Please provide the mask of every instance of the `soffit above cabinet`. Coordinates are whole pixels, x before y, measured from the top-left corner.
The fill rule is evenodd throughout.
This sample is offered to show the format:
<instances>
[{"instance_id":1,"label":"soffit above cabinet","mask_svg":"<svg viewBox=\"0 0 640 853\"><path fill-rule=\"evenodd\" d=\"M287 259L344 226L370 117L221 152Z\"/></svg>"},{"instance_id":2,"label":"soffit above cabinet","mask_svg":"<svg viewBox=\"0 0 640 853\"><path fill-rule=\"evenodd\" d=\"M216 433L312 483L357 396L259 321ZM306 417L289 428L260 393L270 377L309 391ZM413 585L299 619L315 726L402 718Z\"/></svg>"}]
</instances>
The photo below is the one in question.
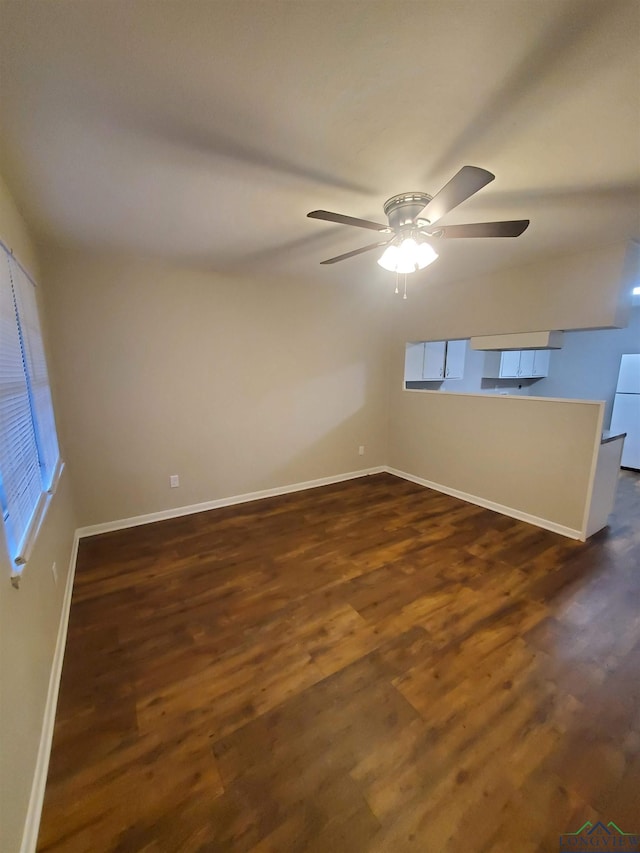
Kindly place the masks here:
<instances>
[{"instance_id":1,"label":"soffit above cabinet","mask_svg":"<svg viewBox=\"0 0 640 853\"><path fill-rule=\"evenodd\" d=\"M542 349L560 349L563 345L563 331L540 331L533 332L471 337L470 342L471 349L487 351L498 350L502 351L515 350Z\"/></svg>"}]
</instances>

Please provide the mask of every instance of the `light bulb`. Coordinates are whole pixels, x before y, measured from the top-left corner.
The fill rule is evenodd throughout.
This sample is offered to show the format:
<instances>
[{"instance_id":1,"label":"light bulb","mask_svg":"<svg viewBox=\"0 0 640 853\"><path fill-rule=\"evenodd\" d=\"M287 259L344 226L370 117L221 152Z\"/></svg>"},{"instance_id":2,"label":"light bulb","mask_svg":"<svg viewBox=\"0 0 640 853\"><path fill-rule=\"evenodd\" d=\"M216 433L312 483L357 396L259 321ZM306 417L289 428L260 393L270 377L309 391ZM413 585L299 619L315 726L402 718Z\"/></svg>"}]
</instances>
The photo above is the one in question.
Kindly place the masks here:
<instances>
[{"instance_id":1,"label":"light bulb","mask_svg":"<svg viewBox=\"0 0 640 853\"><path fill-rule=\"evenodd\" d=\"M382 256L378 261L381 266L389 271L405 274L411 273L428 265L437 259L438 255L428 243L424 242L417 243L411 236L402 241L399 246L392 244L386 248Z\"/></svg>"},{"instance_id":2,"label":"light bulb","mask_svg":"<svg viewBox=\"0 0 640 853\"><path fill-rule=\"evenodd\" d=\"M433 262L439 257L431 245L425 242L423 242L418 245L418 265L420 269L422 269Z\"/></svg>"},{"instance_id":3,"label":"light bulb","mask_svg":"<svg viewBox=\"0 0 640 853\"><path fill-rule=\"evenodd\" d=\"M401 273L409 273L415 271L417 262L417 252L418 248L417 244L413 238L406 238L401 244L399 248L398 263L398 271Z\"/></svg>"},{"instance_id":4,"label":"light bulb","mask_svg":"<svg viewBox=\"0 0 640 853\"><path fill-rule=\"evenodd\" d=\"M378 262L378 264L388 271L395 272L397 271L398 247L392 244L387 247Z\"/></svg>"}]
</instances>

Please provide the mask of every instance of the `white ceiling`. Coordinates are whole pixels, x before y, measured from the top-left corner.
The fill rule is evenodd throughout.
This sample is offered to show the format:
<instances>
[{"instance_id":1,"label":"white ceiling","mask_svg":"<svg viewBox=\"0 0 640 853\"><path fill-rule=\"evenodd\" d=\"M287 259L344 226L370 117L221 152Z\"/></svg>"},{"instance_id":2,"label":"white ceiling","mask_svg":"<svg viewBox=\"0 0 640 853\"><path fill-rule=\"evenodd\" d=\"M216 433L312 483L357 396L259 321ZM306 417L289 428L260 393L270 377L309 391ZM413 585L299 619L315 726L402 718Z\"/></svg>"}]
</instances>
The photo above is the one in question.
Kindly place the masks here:
<instances>
[{"instance_id":1,"label":"white ceiling","mask_svg":"<svg viewBox=\"0 0 640 853\"><path fill-rule=\"evenodd\" d=\"M530 217L532 225L516 240L453 240L439 243L440 261L418 275L445 280L529 261L539 255L640 236L640 4L634 0L430 0L385 2L241 0L215 2L141 0L56 2L0 2L1 105L3 129L2 168L28 219L41 235L58 242L155 254L221 268L343 279L380 274L375 251L330 267L318 267L319 260L372 242L372 232L306 219L308 210L322 208L382 221L385 198L410 189L434 193L465 163L494 171L497 180L447 216L443 223Z\"/></svg>"}]
</instances>

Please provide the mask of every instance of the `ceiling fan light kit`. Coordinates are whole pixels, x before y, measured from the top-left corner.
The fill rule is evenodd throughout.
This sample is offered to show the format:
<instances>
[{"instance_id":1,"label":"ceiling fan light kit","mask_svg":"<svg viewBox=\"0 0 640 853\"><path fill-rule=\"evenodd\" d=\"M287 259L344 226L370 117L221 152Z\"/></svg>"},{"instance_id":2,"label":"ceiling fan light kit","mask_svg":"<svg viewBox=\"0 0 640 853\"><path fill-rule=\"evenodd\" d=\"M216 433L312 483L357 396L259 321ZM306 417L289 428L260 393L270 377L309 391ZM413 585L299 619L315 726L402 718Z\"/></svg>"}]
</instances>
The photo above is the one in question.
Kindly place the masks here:
<instances>
[{"instance_id":1,"label":"ceiling fan light kit","mask_svg":"<svg viewBox=\"0 0 640 853\"><path fill-rule=\"evenodd\" d=\"M386 270L403 274L408 274L424 268L437 259L438 255L425 238L421 223L428 225L427 220L418 220L418 215L432 199L429 194L417 192L396 195L387 200L384 205L384 211L388 218L390 229L396 234L377 263Z\"/></svg>"},{"instance_id":2,"label":"ceiling fan light kit","mask_svg":"<svg viewBox=\"0 0 640 853\"><path fill-rule=\"evenodd\" d=\"M383 235L394 235L389 238L326 260L321 264L332 264L377 248L386 247L378 262L385 270L406 275L424 268L437 259L438 255L427 240L445 238L515 237L523 233L529 225L529 220L476 223L433 227L443 216L496 178L491 172L475 166L465 166L434 196L421 192L402 193L389 198L383 205L388 221L386 225L323 210L311 211L307 217L373 230Z\"/></svg>"},{"instance_id":3,"label":"ceiling fan light kit","mask_svg":"<svg viewBox=\"0 0 640 853\"><path fill-rule=\"evenodd\" d=\"M430 244L426 242L418 242L412 237L407 237L398 244L394 241L385 250L383 254L377 261L380 266L389 271L407 274L426 267L439 257Z\"/></svg>"}]
</instances>

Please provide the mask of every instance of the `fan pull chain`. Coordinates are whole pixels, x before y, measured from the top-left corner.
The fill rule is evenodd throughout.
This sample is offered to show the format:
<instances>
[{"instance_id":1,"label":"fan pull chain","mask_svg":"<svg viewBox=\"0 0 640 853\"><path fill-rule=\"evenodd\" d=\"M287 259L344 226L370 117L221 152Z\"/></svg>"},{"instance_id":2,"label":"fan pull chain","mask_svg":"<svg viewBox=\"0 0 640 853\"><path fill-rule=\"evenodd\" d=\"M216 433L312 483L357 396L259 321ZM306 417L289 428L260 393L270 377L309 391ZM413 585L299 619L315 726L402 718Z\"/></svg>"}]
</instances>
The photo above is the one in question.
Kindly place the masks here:
<instances>
[{"instance_id":1,"label":"fan pull chain","mask_svg":"<svg viewBox=\"0 0 640 853\"><path fill-rule=\"evenodd\" d=\"M403 299L406 300L407 298L407 275L405 272L404 277L404 292Z\"/></svg>"},{"instance_id":2,"label":"fan pull chain","mask_svg":"<svg viewBox=\"0 0 640 853\"><path fill-rule=\"evenodd\" d=\"M399 274L396 270L396 277L395 294L398 294L399 292L398 281L399 283Z\"/></svg>"}]
</instances>

